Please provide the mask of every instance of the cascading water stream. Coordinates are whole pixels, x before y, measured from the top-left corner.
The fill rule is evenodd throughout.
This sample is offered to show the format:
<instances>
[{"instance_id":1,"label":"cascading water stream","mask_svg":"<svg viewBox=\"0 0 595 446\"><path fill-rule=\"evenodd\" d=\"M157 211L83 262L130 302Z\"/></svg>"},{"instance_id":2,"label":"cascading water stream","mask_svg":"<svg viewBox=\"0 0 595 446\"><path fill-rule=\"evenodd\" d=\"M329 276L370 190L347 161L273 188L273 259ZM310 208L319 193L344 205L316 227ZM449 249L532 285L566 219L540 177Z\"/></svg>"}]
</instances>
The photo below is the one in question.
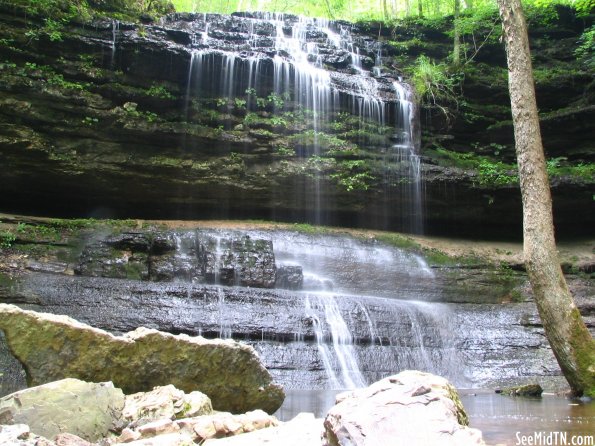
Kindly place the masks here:
<instances>
[{"instance_id":1,"label":"cascading water stream","mask_svg":"<svg viewBox=\"0 0 595 446\"><path fill-rule=\"evenodd\" d=\"M366 383L359 366L354 349L354 340L346 323L342 316L338 305L333 295L329 293L319 293L314 296L308 295L305 299L305 315L311 318L316 337L318 349L331 385L333 389L350 389L364 387ZM325 327L330 336L333 348L331 352L328 345L328 335L325 335ZM324 321L319 317L315 309L321 311L324 315ZM340 378L337 374L335 370L339 370ZM315 300L315 304L311 304L311 300Z\"/></svg>"},{"instance_id":2,"label":"cascading water stream","mask_svg":"<svg viewBox=\"0 0 595 446\"><path fill-rule=\"evenodd\" d=\"M336 121L342 121L339 111L344 110L357 118L359 129L352 129L362 146L372 146L383 155L387 164L397 164L400 178L386 183L390 187L405 183L417 185L421 182L415 134L417 127L411 123L417 118L409 89L401 82L382 73L381 45L364 39L356 40L349 26L322 19L314 19L276 13L239 13L228 18L207 14L194 14L194 21L187 26L193 30L186 89L186 118L192 98L216 97L219 103L244 103L248 112L253 112L265 103L272 107L272 114L280 117L284 113L302 113L308 134L297 153L314 167L303 187L302 197L311 213L307 221L323 225L327 220L325 213L335 205L329 201L328 180L324 165L316 166L325 155L323 147L326 129ZM421 232L422 211L420 187L404 187L402 202L415 201L403 214L412 214L413 221L405 225L406 229ZM388 127L393 127L396 143L391 148L390 143L375 146L375 135L380 135ZM346 67L339 71L327 69L333 63ZM217 27L217 20L223 20L226 28ZM375 64L372 72L367 69L373 60Z\"/></svg>"},{"instance_id":3,"label":"cascading water stream","mask_svg":"<svg viewBox=\"0 0 595 446\"><path fill-rule=\"evenodd\" d=\"M110 65L113 69L115 62L116 49L117 45L116 44L117 34L119 30L119 21L113 19L112 24L112 31L111 52L111 56Z\"/></svg>"}]
</instances>

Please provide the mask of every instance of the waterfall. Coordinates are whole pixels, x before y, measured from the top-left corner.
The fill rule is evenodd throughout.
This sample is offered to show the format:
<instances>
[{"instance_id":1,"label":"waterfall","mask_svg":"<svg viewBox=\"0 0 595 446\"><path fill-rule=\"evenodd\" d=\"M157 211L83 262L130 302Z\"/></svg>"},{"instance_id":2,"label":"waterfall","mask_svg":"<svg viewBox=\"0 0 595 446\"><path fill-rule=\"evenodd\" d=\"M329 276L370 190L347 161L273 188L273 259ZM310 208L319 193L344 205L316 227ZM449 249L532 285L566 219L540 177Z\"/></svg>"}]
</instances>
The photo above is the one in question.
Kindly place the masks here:
<instances>
[{"instance_id":1,"label":"waterfall","mask_svg":"<svg viewBox=\"0 0 595 446\"><path fill-rule=\"evenodd\" d=\"M329 201L328 176L320 157L325 157L324 138L334 123L341 123L346 119L340 112L346 112L357 119L358 127L346 126L360 146L383 154L386 170L385 187L401 191L400 200L408 205L402 214L411 220L404 223L404 228L416 232L422 232L423 214L420 166L416 145L417 119L411 89L400 80L383 71L382 45L367 38L354 35L350 25L322 19L300 17L281 13L257 13L241 12L228 16L209 14L194 14L190 23L183 25L192 32L186 87L186 120L192 119L188 110L193 97L214 99L230 108L235 103L244 103L247 112L259 111L265 103L270 114L281 117L283 113L301 113L308 133L296 152L311 168L302 187L304 191L296 190L297 199L304 200L304 206L310 210L307 219L310 223L323 224L328 222L327 212L335 205ZM392 146L386 133L386 128L394 128Z\"/></svg>"},{"instance_id":2,"label":"waterfall","mask_svg":"<svg viewBox=\"0 0 595 446\"><path fill-rule=\"evenodd\" d=\"M226 339L232 338L232 332L230 323L228 319L230 315L228 311L226 311L225 299L225 295L222 289L218 286L217 291L219 319L219 338Z\"/></svg>"},{"instance_id":3,"label":"waterfall","mask_svg":"<svg viewBox=\"0 0 595 446\"><path fill-rule=\"evenodd\" d=\"M355 352L353 338L346 323L341 314L338 304L332 294L325 293L305 297L305 315L311 318L316 337L317 345L327 375L332 389L349 389L365 387L366 382L361 372ZM333 347L332 351L328 348L329 336ZM319 315L316 310L322 313L323 319ZM316 300L313 305L310 300Z\"/></svg>"},{"instance_id":4,"label":"waterfall","mask_svg":"<svg viewBox=\"0 0 595 446\"><path fill-rule=\"evenodd\" d=\"M115 20L112 20L112 38L110 46L111 48L111 54L110 67L114 67L115 63L116 45L117 34L119 30L119 21Z\"/></svg>"}]
</instances>

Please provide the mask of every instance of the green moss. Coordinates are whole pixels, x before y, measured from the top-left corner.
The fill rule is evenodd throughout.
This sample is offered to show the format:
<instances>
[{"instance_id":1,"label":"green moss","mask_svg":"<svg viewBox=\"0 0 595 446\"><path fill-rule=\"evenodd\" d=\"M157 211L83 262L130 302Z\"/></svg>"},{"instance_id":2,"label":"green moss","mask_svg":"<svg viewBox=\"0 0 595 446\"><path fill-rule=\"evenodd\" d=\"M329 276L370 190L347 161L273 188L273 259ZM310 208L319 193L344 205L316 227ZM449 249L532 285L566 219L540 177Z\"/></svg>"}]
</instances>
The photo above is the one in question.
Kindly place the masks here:
<instances>
[{"instance_id":1,"label":"green moss","mask_svg":"<svg viewBox=\"0 0 595 446\"><path fill-rule=\"evenodd\" d=\"M590 335L589 331L584 327L584 322L578 308L573 308L571 316L573 320L570 344L572 345L572 353L574 354L578 368L579 379L582 385L583 394L588 397L595 398L595 341Z\"/></svg>"},{"instance_id":2,"label":"green moss","mask_svg":"<svg viewBox=\"0 0 595 446\"><path fill-rule=\"evenodd\" d=\"M441 165L476 171L477 174L475 184L480 187L496 187L518 184L518 176L516 164L509 164L491 157L478 155L473 152L455 152L439 147L430 150L429 154ZM492 146L492 149L498 153L503 147Z\"/></svg>"},{"instance_id":3,"label":"green moss","mask_svg":"<svg viewBox=\"0 0 595 446\"><path fill-rule=\"evenodd\" d=\"M293 230L300 233L313 235L318 234L328 234L332 233L332 229L325 227L321 226L317 226L306 223L294 223L289 227Z\"/></svg>"},{"instance_id":4,"label":"green moss","mask_svg":"<svg viewBox=\"0 0 595 446\"><path fill-rule=\"evenodd\" d=\"M447 388L448 396L454 404L456 408L456 414L458 423L463 426L469 426L469 419L467 414L456 390L453 386L449 384Z\"/></svg>"},{"instance_id":5,"label":"green moss","mask_svg":"<svg viewBox=\"0 0 595 446\"><path fill-rule=\"evenodd\" d=\"M399 248L404 249L421 250L420 245L411 239L407 237L400 234L394 233L379 233L381 234L376 234L374 238L379 241L388 245Z\"/></svg>"}]
</instances>

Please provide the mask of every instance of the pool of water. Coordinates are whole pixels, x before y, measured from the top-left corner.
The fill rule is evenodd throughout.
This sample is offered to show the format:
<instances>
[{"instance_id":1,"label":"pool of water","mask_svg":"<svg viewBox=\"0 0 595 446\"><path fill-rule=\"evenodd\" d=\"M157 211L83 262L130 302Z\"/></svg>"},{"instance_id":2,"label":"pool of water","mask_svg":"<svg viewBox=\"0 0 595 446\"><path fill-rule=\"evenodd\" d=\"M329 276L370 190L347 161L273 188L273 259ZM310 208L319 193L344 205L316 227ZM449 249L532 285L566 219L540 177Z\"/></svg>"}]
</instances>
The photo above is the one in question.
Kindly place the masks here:
<instances>
[{"instance_id":1,"label":"pool of water","mask_svg":"<svg viewBox=\"0 0 595 446\"><path fill-rule=\"evenodd\" d=\"M524 440L526 444L540 444L557 445L570 444L574 436L575 444L594 445L593 439L595 434L595 402L571 400L559 396L545 395L539 399L509 397L496 394L491 391L472 391L460 390L460 396L470 419L470 426L481 430L486 444L517 445ZM335 395L340 392L334 390L286 390L287 396L283 405L275 415L285 422L301 412L312 412L317 417L324 417L329 408L334 404ZM536 441L532 438L542 438Z\"/></svg>"}]
</instances>

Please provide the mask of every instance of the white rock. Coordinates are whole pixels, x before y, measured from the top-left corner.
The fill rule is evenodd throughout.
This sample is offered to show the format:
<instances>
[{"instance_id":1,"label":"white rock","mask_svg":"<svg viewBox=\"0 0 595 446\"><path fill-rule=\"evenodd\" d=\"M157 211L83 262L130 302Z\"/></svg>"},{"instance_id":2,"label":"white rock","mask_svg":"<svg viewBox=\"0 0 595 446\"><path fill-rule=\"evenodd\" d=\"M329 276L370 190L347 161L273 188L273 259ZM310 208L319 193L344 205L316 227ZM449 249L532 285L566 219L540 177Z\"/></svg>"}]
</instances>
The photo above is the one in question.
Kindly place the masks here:
<instances>
[{"instance_id":1,"label":"white rock","mask_svg":"<svg viewBox=\"0 0 595 446\"><path fill-rule=\"evenodd\" d=\"M277 446L320 446L323 430L322 419L315 419L314 415L304 413L297 416L292 420L275 427L271 427L233 437L221 439L212 439L205 442L202 446L258 446L262 445Z\"/></svg>"},{"instance_id":2,"label":"white rock","mask_svg":"<svg viewBox=\"0 0 595 446\"><path fill-rule=\"evenodd\" d=\"M406 371L377 382L366 388L340 394L337 398L337 404L330 409L324 422L327 445L333 446L424 446L429 445L456 446L479 445L483 444L481 432L466 426L468 420L454 387L445 379L431 374L414 371Z\"/></svg>"}]
</instances>

